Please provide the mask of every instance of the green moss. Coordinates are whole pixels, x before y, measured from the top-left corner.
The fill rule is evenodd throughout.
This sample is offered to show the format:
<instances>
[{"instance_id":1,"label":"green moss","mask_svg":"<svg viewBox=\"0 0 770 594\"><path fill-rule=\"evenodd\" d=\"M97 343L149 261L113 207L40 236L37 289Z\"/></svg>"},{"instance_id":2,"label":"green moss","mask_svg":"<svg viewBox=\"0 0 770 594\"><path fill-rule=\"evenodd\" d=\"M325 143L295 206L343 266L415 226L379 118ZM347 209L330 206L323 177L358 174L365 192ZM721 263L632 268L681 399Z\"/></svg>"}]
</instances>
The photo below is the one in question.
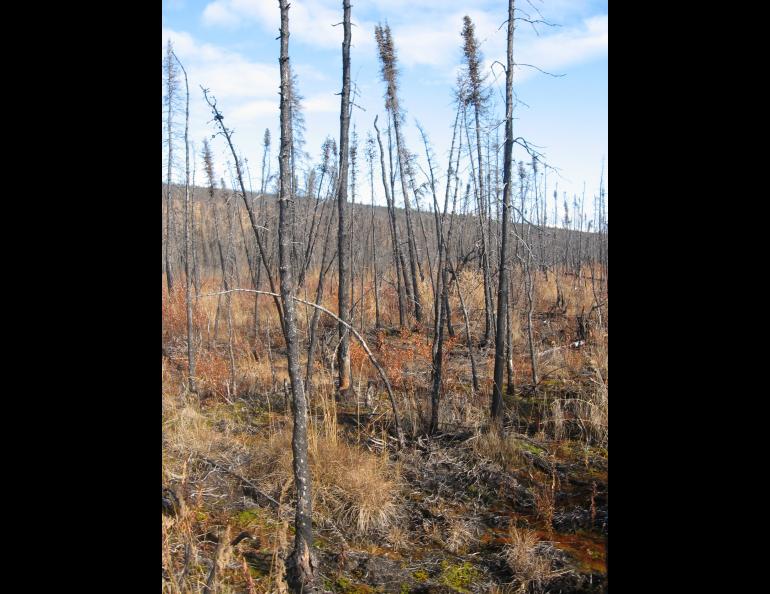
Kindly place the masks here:
<instances>
[{"instance_id":1,"label":"green moss","mask_svg":"<svg viewBox=\"0 0 770 594\"><path fill-rule=\"evenodd\" d=\"M329 589L344 594L374 594L376 591L366 584L356 584L347 578L339 576Z\"/></svg>"},{"instance_id":2,"label":"green moss","mask_svg":"<svg viewBox=\"0 0 770 594\"><path fill-rule=\"evenodd\" d=\"M536 455L543 455L545 452L545 450L527 442L521 440L517 440L518 446L522 449Z\"/></svg>"},{"instance_id":3,"label":"green moss","mask_svg":"<svg viewBox=\"0 0 770 594\"><path fill-rule=\"evenodd\" d=\"M209 519L207 518L209 517L207 513L199 510L195 512L195 514L196 520L200 522L204 522Z\"/></svg>"},{"instance_id":4,"label":"green moss","mask_svg":"<svg viewBox=\"0 0 770 594\"><path fill-rule=\"evenodd\" d=\"M453 589L458 592L465 593L469 592L468 588L479 575L479 571L467 561L460 565L453 565L446 561L442 561L441 565L442 569L442 573L439 579L440 583Z\"/></svg>"},{"instance_id":5,"label":"green moss","mask_svg":"<svg viewBox=\"0 0 770 594\"><path fill-rule=\"evenodd\" d=\"M419 582L424 582L428 580L429 578L429 574L424 570L418 570L412 574L415 579Z\"/></svg>"},{"instance_id":6,"label":"green moss","mask_svg":"<svg viewBox=\"0 0 770 594\"><path fill-rule=\"evenodd\" d=\"M250 509L244 510L237 514L236 519L239 526L245 528L259 521L260 517L260 512L259 508L254 508Z\"/></svg>"},{"instance_id":7,"label":"green moss","mask_svg":"<svg viewBox=\"0 0 770 594\"><path fill-rule=\"evenodd\" d=\"M400 594L410 594L410 589L408 585L409 584L401 584L400 589Z\"/></svg>"}]
</instances>

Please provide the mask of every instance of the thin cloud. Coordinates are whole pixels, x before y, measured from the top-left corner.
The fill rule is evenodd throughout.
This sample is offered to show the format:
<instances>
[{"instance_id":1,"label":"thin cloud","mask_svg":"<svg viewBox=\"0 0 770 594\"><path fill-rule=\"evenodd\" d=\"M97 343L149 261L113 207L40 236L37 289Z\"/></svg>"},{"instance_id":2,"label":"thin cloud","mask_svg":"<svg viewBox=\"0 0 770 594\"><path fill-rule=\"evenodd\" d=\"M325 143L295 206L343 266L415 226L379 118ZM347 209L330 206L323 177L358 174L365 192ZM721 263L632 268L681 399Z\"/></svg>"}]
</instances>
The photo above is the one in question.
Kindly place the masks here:
<instances>
[{"instance_id":1,"label":"thin cloud","mask_svg":"<svg viewBox=\"0 0 770 594\"><path fill-rule=\"evenodd\" d=\"M303 110L307 113L339 113L340 107L340 98L332 94L324 94L310 97L302 101Z\"/></svg>"},{"instance_id":2,"label":"thin cloud","mask_svg":"<svg viewBox=\"0 0 770 594\"><path fill-rule=\"evenodd\" d=\"M551 28L541 26L539 36L529 27L519 26L514 43L514 60L520 63L532 65L547 71L556 71L608 54L608 15L598 15L585 19L571 28ZM447 80L454 80L462 57L462 41L460 37L463 13L456 13L436 22L430 27L422 25L410 25L394 28L394 38L400 62L407 67L423 65L442 69ZM487 70L495 60L504 62L506 50L505 27L500 28L499 15L471 10L470 15L474 23ZM516 81L521 82L537 74L535 69L524 67L516 67Z\"/></svg>"},{"instance_id":3,"label":"thin cloud","mask_svg":"<svg viewBox=\"0 0 770 594\"><path fill-rule=\"evenodd\" d=\"M334 26L342 20L341 4L336 0L310 0L302 2L292 2L289 13L291 39L313 46L326 49L336 49L340 47L342 35L341 28ZM257 24L263 28L277 33L280 26L280 15L278 3L261 0L216 0L206 5L202 14L202 21L205 26L232 28ZM362 31L373 31L374 23L362 21L352 14L351 21L355 30ZM370 36L357 36L356 45L361 46L374 44Z\"/></svg>"}]
</instances>

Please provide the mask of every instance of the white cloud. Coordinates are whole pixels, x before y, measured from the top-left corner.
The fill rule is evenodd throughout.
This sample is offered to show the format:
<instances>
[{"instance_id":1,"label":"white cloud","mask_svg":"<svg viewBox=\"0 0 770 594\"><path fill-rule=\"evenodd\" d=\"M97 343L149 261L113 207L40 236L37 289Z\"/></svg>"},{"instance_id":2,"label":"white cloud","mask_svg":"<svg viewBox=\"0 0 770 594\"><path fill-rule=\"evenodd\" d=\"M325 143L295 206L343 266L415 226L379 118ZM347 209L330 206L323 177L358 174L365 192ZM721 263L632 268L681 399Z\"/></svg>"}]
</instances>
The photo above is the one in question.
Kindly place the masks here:
<instances>
[{"instance_id":1,"label":"white cloud","mask_svg":"<svg viewBox=\"0 0 770 594\"><path fill-rule=\"evenodd\" d=\"M586 19L571 28L559 28L539 27L540 36L536 35L529 25L519 24L514 42L514 59L518 62L532 65L547 71L559 70L606 54L608 50L608 15L598 15ZM433 22L429 25L419 23L393 27L393 34L399 61L406 67L424 65L443 69L447 80L454 80L462 59L462 41L460 35L463 13L459 12ZM500 28L499 15L488 12L468 11L469 16L473 20L487 72L494 61L505 62L506 48L506 27ZM516 80L520 83L538 72L532 68L520 67L516 69Z\"/></svg>"},{"instance_id":2,"label":"white cloud","mask_svg":"<svg viewBox=\"0 0 770 594\"><path fill-rule=\"evenodd\" d=\"M325 49L335 49L341 47L342 35L341 26L333 26L342 21L342 12L341 3L337 0L296 0L290 3L289 16L290 39ZM277 35L280 27L280 15L278 2L266 0L214 0L205 7L201 18L205 26L232 28L255 24ZM353 42L358 48L374 44L371 34L361 35L360 31L372 32L375 23L362 21L353 14L351 18L353 26Z\"/></svg>"},{"instance_id":3,"label":"white cloud","mask_svg":"<svg viewBox=\"0 0 770 594\"><path fill-rule=\"evenodd\" d=\"M239 19L235 12L231 10L222 2L213 2L205 7L202 18L204 23L209 25L229 27L234 27L238 25Z\"/></svg>"},{"instance_id":4,"label":"white cloud","mask_svg":"<svg viewBox=\"0 0 770 594\"><path fill-rule=\"evenodd\" d=\"M392 25L393 37L399 62L407 66L423 65L434 66L453 66L462 59L462 44L461 33L465 12L455 12L440 19L403 25ZM495 29L500 24L494 22L490 14L478 11L467 11L475 25L477 37L484 43L496 33Z\"/></svg>"},{"instance_id":5,"label":"white cloud","mask_svg":"<svg viewBox=\"0 0 770 594\"><path fill-rule=\"evenodd\" d=\"M339 97L332 94L325 94L321 95L316 95L303 100L302 104L305 112L308 113L339 113L341 101Z\"/></svg>"},{"instance_id":6,"label":"white cloud","mask_svg":"<svg viewBox=\"0 0 770 594\"><path fill-rule=\"evenodd\" d=\"M162 32L162 50L165 54L167 40L172 41L175 52L187 71L189 79L190 97L190 139L196 141L198 152L201 148L200 140L205 137L210 138L217 131L211 121L212 115L202 96L200 85L210 90L224 116L227 127L234 131L234 142L241 155L260 155L260 143L265 127L273 127L278 120L280 75L277 63L266 63L250 60L236 52L225 49L213 44L201 42L188 33L165 28ZM226 163L233 160L228 149L219 141L214 141L212 145L217 175L227 177Z\"/></svg>"},{"instance_id":7,"label":"white cloud","mask_svg":"<svg viewBox=\"0 0 770 594\"><path fill-rule=\"evenodd\" d=\"M279 118L279 102L276 100L256 100L244 103L233 110L227 120L240 121L249 121L258 118L272 117Z\"/></svg>"},{"instance_id":8,"label":"white cloud","mask_svg":"<svg viewBox=\"0 0 770 594\"><path fill-rule=\"evenodd\" d=\"M599 15L585 20L580 27L569 29L546 36L530 38L523 44L517 61L532 64L546 70L562 68L604 55L608 50L608 15Z\"/></svg>"},{"instance_id":9,"label":"white cloud","mask_svg":"<svg viewBox=\"0 0 770 594\"><path fill-rule=\"evenodd\" d=\"M189 33L163 29L163 48L165 49L166 41L171 40L175 48L175 52L187 69L192 87L197 88L199 84L211 89L218 99L239 99L272 98L277 97L280 81L278 65L251 61L239 54L208 43L197 43Z\"/></svg>"}]
</instances>

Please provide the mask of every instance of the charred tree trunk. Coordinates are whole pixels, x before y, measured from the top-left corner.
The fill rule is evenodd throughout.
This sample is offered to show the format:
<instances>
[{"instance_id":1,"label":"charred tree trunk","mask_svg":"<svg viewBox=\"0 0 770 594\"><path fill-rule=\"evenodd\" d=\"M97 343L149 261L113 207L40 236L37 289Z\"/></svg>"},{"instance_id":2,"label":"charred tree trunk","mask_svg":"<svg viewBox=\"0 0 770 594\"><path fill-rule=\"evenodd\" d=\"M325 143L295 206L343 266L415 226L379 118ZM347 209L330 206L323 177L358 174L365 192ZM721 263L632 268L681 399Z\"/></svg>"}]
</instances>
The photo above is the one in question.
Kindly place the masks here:
<instances>
[{"instance_id":1,"label":"charred tree trunk","mask_svg":"<svg viewBox=\"0 0 770 594\"><path fill-rule=\"evenodd\" d=\"M287 561L287 582L294 593L315 591L318 564L313 548L311 482L308 460L307 424L307 405L299 368L298 342L291 261L292 254L291 231L292 198L290 174L291 134L289 84L290 73L288 49L289 33L287 0L279 0L281 18L280 39L280 60L281 87L280 104L281 131L279 169L280 181L279 214L279 265L284 334L286 339L288 368L294 403L293 411L294 423L292 440L293 464L296 492L295 536L294 548Z\"/></svg>"},{"instance_id":2,"label":"charred tree trunk","mask_svg":"<svg viewBox=\"0 0 770 594\"><path fill-rule=\"evenodd\" d=\"M351 41L350 4L349 0L343 0L343 22L344 34L342 48L343 71L340 116L340 129L338 201L338 266L339 274L338 297L338 311L341 321L349 324L351 279L349 251L347 200L350 111L350 45ZM341 397L345 397L351 386L351 375L349 345L349 332L344 323L338 323L340 342L338 353L339 391Z\"/></svg>"},{"instance_id":3,"label":"charred tree trunk","mask_svg":"<svg viewBox=\"0 0 770 594\"><path fill-rule=\"evenodd\" d=\"M502 394L503 376L506 365L506 353L509 286L508 273L508 224L511 195L512 178L511 174L512 166L513 132L512 116L513 106L512 89L513 65L514 0L509 0L508 11L506 85L506 113L504 159L502 223L500 249L500 261L498 285L497 318L495 349L495 358L491 412L493 422L498 423L502 420L503 404Z\"/></svg>"}]
</instances>

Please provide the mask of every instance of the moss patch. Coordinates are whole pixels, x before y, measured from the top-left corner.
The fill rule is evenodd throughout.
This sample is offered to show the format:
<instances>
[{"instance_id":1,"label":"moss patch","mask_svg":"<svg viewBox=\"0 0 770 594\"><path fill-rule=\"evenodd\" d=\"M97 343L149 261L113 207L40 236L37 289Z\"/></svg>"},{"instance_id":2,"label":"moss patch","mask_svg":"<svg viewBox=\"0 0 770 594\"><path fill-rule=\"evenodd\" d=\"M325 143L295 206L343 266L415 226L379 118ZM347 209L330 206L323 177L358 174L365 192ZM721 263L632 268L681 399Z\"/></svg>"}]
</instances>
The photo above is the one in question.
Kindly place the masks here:
<instances>
[{"instance_id":1,"label":"moss patch","mask_svg":"<svg viewBox=\"0 0 770 594\"><path fill-rule=\"evenodd\" d=\"M469 592L468 588L479 575L479 571L467 561L459 565L450 564L448 561L442 561L441 565L442 571L439 580L441 584L449 587L458 592L465 593Z\"/></svg>"},{"instance_id":2,"label":"moss patch","mask_svg":"<svg viewBox=\"0 0 770 594\"><path fill-rule=\"evenodd\" d=\"M246 528L256 523L260 520L260 512L259 508L253 508L251 509L244 510L237 514L236 519L237 522L240 527Z\"/></svg>"},{"instance_id":3,"label":"moss patch","mask_svg":"<svg viewBox=\"0 0 770 594\"><path fill-rule=\"evenodd\" d=\"M350 579L340 576L333 583L326 579L325 586L332 591L344 594L373 594L378 591L365 584L353 583Z\"/></svg>"}]
</instances>

